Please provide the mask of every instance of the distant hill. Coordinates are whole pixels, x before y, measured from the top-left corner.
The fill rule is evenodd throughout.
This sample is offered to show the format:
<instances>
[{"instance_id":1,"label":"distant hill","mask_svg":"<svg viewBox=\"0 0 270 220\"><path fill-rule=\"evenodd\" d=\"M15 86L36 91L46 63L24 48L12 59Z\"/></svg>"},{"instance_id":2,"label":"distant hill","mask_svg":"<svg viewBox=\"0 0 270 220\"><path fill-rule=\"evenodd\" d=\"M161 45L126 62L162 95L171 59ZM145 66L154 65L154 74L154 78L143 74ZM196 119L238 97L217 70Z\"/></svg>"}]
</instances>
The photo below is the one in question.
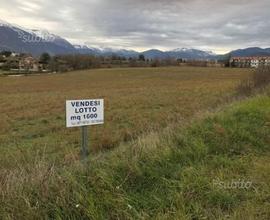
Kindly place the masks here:
<instances>
[{"instance_id":1,"label":"distant hill","mask_svg":"<svg viewBox=\"0 0 270 220\"><path fill-rule=\"evenodd\" d=\"M140 53L142 54L146 57L144 58L151 59L163 59L168 58L168 54L165 52L159 50L153 49Z\"/></svg>"},{"instance_id":2,"label":"distant hill","mask_svg":"<svg viewBox=\"0 0 270 220\"><path fill-rule=\"evenodd\" d=\"M229 54L221 55L214 54L210 51L205 51L189 48L180 48L169 51L163 51L155 49L148 50L143 52L139 52L132 50L105 48L97 48L86 45L73 45L62 37L50 33L46 31L38 30L31 30L0 20L0 51L6 50L23 53L31 53L34 57L46 52L52 55L63 54L82 54L98 56L110 56L115 55L128 58L138 57L142 53L146 59L165 59L169 58L178 59L199 59L201 60L218 59L222 60L227 58ZM257 47L235 50L230 53L233 56L270 56L270 48L264 49Z\"/></svg>"},{"instance_id":3,"label":"distant hill","mask_svg":"<svg viewBox=\"0 0 270 220\"><path fill-rule=\"evenodd\" d=\"M168 51L167 53L169 57L183 58L188 59L215 59L217 55L210 51L204 51L195 49L187 48L178 48L180 49L171 50L173 51Z\"/></svg>"},{"instance_id":4,"label":"distant hill","mask_svg":"<svg viewBox=\"0 0 270 220\"><path fill-rule=\"evenodd\" d=\"M127 58L132 57L138 57L141 53L147 59L160 59L173 58L178 59L182 58L189 59L215 59L216 55L211 52L204 51L193 49L181 48L183 49L177 49L169 51L163 51L155 49L148 50L140 53L136 51L132 50L117 49L107 48L97 48L89 47L85 45L74 45L78 52L82 54L100 55L107 56L115 55L122 56Z\"/></svg>"},{"instance_id":5,"label":"distant hill","mask_svg":"<svg viewBox=\"0 0 270 220\"><path fill-rule=\"evenodd\" d=\"M240 49L232 51L231 54L233 56L245 57L246 56L270 56L270 48L263 49L258 47L252 47L250 48Z\"/></svg>"}]
</instances>

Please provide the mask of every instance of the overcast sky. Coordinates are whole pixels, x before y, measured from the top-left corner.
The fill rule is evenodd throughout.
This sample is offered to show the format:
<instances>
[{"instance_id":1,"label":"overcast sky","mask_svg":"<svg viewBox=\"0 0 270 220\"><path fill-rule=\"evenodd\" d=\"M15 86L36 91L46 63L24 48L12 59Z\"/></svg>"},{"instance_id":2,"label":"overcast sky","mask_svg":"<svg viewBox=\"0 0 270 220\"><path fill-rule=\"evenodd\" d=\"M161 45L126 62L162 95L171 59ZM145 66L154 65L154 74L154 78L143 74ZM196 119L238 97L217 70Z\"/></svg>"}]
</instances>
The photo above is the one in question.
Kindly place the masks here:
<instances>
[{"instance_id":1,"label":"overcast sky","mask_svg":"<svg viewBox=\"0 0 270 220\"><path fill-rule=\"evenodd\" d=\"M133 49L140 51L151 48L166 50L182 47L189 47L201 49L211 50L217 53L221 53L226 52L232 49L254 46L265 47L270 47L270 0L157 0L45 0L0 0L0 19L31 29L44 29L61 36L69 40L73 43L86 43L91 46L115 47Z\"/></svg>"}]
</instances>

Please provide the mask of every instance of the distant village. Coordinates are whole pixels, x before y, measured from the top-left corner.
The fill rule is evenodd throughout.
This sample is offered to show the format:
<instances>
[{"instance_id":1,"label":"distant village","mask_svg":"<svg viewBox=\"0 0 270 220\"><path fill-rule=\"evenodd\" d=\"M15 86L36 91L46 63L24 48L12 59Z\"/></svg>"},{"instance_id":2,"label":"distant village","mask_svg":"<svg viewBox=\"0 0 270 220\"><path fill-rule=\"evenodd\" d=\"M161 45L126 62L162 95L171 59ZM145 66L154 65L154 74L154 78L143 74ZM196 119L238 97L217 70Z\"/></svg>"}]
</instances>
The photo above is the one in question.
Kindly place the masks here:
<instances>
[{"instance_id":1,"label":"distant village","mask_svg":"<svg viewBox=\"0 0 270 220\"><path fill-rule=\"evenodd\" d=\"M3 71L8 71L16 73L23 73L44 72L49 72L48 65L48 60L46 60L46 55L44 55L39 58L35 58L30 54L23 54L6 51L4 51L0 53L0 69L5 70Z\"/></svg>"},{"instance_id":2,"label":"distant village","mask_svg":"<svg viewBox=\"0 0 270 220\"><path fill-rule=\"evenodd\" d=\"M210 67L255 68L262 66L270 66L270 56L240 57L230 57L227 61L207 60L172 59L146 59L142 54L137 58L127 58L114 55L110 57L99 57L88 55L65 55L52 57L47 53L42 54L40 57L35 57L30 54L17 53L6 51L0 52L0 70L6 71L9 73L25 73L23 74L32 73L38 73L61 72L84 69L95 68L129 67L147 67L170 66L187 66Z\"/></svg>"}]
</instances>

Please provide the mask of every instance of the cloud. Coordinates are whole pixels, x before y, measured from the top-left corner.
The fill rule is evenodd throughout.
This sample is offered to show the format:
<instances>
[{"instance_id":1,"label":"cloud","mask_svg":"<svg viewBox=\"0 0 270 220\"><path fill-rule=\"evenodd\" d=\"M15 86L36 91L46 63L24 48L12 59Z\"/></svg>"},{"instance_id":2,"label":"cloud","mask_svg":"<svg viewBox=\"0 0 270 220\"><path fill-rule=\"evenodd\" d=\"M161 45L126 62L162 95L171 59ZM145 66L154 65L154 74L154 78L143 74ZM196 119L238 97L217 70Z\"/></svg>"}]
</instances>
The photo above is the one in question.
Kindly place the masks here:
<instances>
[{"instance_id":1,"label":"cloud","mask_svg":"<svg viewBox=\"0 0 270 220\"><path fill-rule=\"evenodd\" d=\"M39 0L27 0L23 1L15 0L0 0L1 7L0 11L0 15L2 19L30 28L36 28L47 29L52 32L67 38L75 42L86 42L91 45L95 45L132 48L137 49L155 48L168 49L179 47L192 47L219 51L251 46L270 47L270 31L270 17L269 12L270 4L269 0L252 1L246 0L150 0L52 0L45 1Z\"/></svg>"}]
</instances>

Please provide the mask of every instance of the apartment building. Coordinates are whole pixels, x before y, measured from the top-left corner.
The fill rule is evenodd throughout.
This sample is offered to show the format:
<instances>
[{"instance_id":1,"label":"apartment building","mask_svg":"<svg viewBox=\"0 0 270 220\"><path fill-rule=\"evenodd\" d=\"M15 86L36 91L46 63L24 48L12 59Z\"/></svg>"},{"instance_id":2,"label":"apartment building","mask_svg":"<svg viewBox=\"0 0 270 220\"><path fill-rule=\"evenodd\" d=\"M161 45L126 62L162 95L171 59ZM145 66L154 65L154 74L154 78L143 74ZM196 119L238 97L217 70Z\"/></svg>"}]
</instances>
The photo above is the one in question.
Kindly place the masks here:
<instances>
[{"instance_id":1,"label":"apartment building","mask_svg":"<svg viewBox=\"0 0 270 220\"><path fill-rule=\"evenodd\" d=\"M230 65L231 67L248 68L257 68L261 66L265 66L270 65L270 56L264 57L266 56L257 56L255 57L232 57L230 60Z\"/></svg>"}]
</instances>

